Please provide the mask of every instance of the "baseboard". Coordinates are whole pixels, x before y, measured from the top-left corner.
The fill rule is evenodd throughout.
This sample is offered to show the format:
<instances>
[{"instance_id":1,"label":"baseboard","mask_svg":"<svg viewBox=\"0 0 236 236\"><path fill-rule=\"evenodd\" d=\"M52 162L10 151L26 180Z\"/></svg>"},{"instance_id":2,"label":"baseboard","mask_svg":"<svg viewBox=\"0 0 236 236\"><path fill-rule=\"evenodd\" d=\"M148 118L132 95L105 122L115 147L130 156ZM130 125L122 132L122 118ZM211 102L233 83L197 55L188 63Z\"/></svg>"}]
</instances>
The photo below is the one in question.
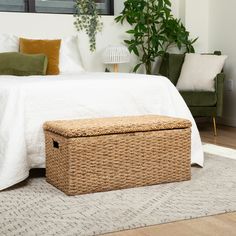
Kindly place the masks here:
<instances>
[{"instance_id":1,"label":"baseboard","mask_svg":"<svg viewBox=\"0 0 236 236\"><path fill-rule=\"evenodd\" d=\"M228 158L236 160L236 149L229 148L216 145L208 143L204 143L203 145L203 149L205 153L207 153Z\"/></svg>"},{"instance_id":2,"label":"baseboard","mask_svg":"<svg viewBox=\"0 0 236 236\"><path fill-rule=\"evenodd\" d=\"M229 118L223 117L225 118L220 118L219 121L220 124L223 124L229 126L236 127L236 119Z\"/></svg>"}]
</instances>

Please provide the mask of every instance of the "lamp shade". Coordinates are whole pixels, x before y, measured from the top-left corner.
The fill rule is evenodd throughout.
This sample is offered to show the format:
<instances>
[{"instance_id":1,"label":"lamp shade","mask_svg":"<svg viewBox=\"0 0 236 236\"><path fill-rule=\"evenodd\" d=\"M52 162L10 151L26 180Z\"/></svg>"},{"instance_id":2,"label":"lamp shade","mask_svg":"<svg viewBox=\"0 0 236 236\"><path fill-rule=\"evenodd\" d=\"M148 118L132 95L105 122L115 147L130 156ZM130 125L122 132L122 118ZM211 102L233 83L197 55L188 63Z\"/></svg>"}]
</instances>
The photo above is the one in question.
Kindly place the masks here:
<instances>
[{"instance_id":1,"label":"lamp shade","mask_svg":"<svg viewBox=\"0 0 236 236\"><path fill-rule=\"evenodd\" d=\"M103 63L106 64L117 64L128 63L130 60L130 54L127 48L127 47L120 45L122 46L110 46L106 48L103 54Z\"/></svg>"}]
</instances>

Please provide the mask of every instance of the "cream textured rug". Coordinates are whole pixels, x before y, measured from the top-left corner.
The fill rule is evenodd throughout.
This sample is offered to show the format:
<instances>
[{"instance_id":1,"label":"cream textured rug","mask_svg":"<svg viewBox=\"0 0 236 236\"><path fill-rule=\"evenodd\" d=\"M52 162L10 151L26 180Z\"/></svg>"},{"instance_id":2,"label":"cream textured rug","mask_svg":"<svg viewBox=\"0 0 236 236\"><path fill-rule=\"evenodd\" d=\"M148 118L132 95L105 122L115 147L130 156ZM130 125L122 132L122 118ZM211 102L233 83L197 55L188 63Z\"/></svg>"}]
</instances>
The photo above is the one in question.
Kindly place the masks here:
<instances>
[{"instance_id":1,"label":"cream textured rug","mask_svg":"<svg viewBox=\"0 0 236 236\"><path fill-rule=\"evenodd\" d=\"M76 235L93 235L152 225L222 213L236 211L236 161L231 159L214 156L207 154L204 168L192 168L192 180L188 182L176 183L132 189L93 194L73 197L68 197L58 190L47 183L44 178L33 178L15 188L0 192L0 235Z\"/></svg>"}]
</instances>

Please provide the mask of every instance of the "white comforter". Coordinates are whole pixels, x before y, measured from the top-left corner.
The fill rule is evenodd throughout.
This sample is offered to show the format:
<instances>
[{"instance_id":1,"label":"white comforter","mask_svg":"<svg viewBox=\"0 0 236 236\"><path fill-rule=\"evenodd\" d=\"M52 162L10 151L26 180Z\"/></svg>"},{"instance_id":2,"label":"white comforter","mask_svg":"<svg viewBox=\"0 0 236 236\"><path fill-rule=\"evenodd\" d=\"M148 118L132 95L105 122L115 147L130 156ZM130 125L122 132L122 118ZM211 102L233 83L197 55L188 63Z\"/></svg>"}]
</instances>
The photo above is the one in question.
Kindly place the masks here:
<instances>
[{"instance_id":1,"label":"white comforter","mask_svg":"<svg viewBox=\"0 0 236 236\"><path fill-rule=\"evenodd\" d=\"M44 136L42 126L44 122L48 120L105 117L134 115L157 114L191 119L193 125L192 130L192 162L203 166L203 154L201 142L198 130L190 112L179 93L169 80L164 77L150 76L131 74L95 73L83 73L83 74L63 76L50 76L44 77L36 76L26 77L0 76L0 190L15 184L27 178L31 168L37 168L44 167L45 160L44 147Z\"/></svg>"}]
</instances>

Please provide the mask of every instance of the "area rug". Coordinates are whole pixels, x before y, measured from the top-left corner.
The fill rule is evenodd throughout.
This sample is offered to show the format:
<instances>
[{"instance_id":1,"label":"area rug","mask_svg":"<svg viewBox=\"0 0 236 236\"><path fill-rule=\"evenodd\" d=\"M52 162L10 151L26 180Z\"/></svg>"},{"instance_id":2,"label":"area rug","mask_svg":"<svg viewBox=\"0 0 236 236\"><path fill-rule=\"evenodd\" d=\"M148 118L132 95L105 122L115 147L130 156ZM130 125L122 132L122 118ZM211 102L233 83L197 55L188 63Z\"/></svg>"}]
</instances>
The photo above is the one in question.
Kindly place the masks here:
<instances>
[{"instance_id":1,"label":"area rug","mask_svg":"<svg viewBox=\"0 0 236 236\"><path fill-rule=\"evenodd\" d=\"M192 168L192 180L187 182L175 183L139 188L86 195L73 197L69 197L52 186L47 183L44 178L32 178L15 188L0 192L0 235L81 235L86 236L95 235L147 226L188 219L236 211L236 161L234 160L207 154L205 160L205 168L199 168L196 167Z\"/></svg>"}]
</instances>

